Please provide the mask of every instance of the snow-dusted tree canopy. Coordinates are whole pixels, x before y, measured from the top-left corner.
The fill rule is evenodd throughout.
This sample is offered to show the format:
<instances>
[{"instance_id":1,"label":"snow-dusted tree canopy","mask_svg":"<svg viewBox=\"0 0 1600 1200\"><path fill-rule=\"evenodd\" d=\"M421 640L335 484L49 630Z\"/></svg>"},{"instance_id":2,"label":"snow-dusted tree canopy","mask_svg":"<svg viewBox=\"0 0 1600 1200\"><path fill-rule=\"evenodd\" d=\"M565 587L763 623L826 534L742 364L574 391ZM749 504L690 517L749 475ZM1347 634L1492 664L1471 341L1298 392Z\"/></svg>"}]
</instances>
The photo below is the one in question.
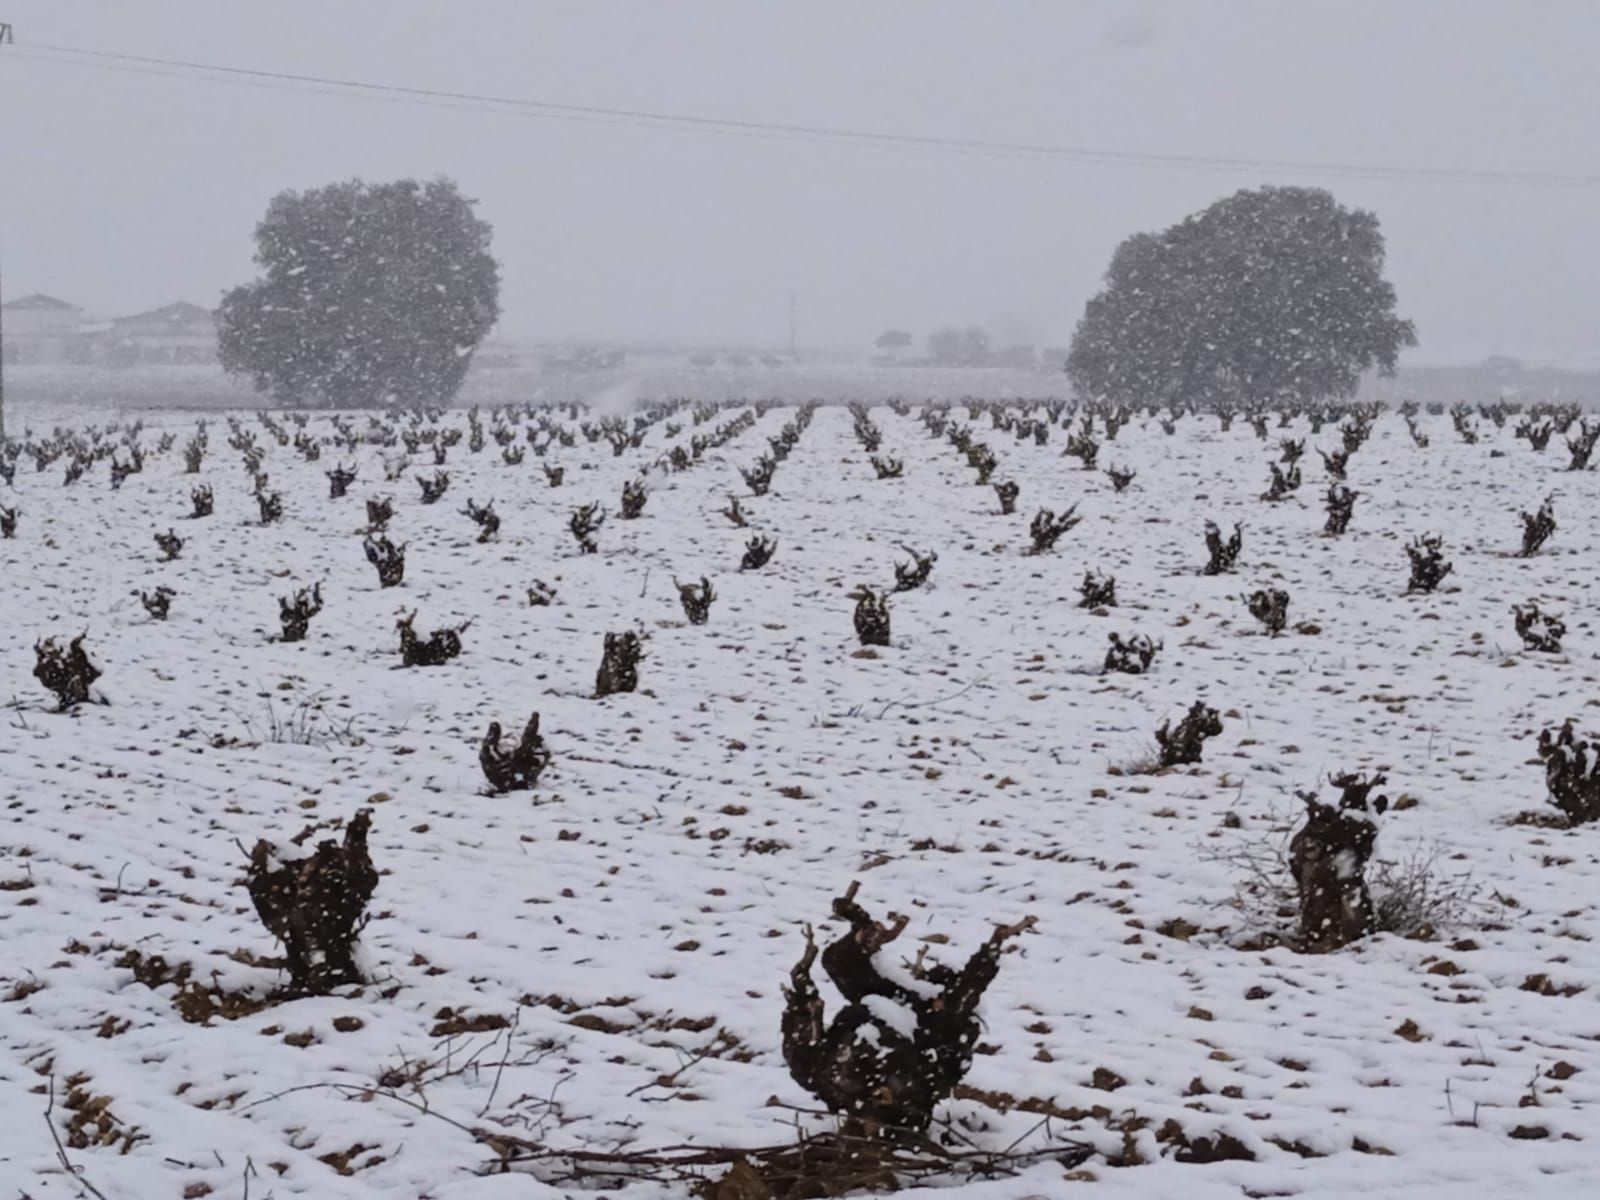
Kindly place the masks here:
<instances>
[{"instance_id":1,"label":"snow-dusted tree canopy","mask_svg":"<svg viewBox=\"0 0 1600 1200\"><path fill-rule=\"evenodd\" d=\"M1310 401L1352 395L1365 370L1393 373L1400 348L1416 344L1413 323L1395 316L1395 291L1383 277L1384 241L1374 214L1344 208L1322 188L1267 187L1237 192L1163 232L1131 236L1115 251L1103 290L1089 302L1075 334L1067 366L1073 385L1086 396L1126 403L1219 403L1246 406L1284 401Z\"/></svg>"},{"instance_id":2,"label":"snow-dusted tree canopy","mask_svg":"<svg viewBox=\"0 0 1600 1200\"><path fill-rule=\"evenodd\" d=\"M475 350L498 319L498 267L489 252L492 231L449 179L408 180L379 184L350 181L300 193L286 192L273 199L255 234L263 276L226 294L219 313L219 354L227 371L246 375L281 403L360 407L386 403L427 404L447 402L459 388Z\"/></svg>"}]
</instances>

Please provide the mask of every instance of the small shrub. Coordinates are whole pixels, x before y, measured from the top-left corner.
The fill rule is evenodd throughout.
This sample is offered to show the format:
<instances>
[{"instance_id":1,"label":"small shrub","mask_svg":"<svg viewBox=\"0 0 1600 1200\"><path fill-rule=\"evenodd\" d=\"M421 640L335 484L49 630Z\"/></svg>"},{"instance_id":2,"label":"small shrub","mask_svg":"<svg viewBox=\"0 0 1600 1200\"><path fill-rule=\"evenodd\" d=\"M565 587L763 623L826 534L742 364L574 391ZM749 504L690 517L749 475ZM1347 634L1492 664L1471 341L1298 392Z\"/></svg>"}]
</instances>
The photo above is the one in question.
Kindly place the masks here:
<instances>
[{"instance_id":1,"label":"small shrub","mask_svg":"<svg viewBox=\"0 0 1600 1200\"><path fill-rule=\"evenodd\" d=\"M1096 570L1086 571L1079 587L1080 596L1079 607L1090 609L1117 606L1115 577L1105 575Z\"/></svg>"},{"instance_id":2,"label":"small shrub","mask_svg":"<svg viewBox=\"0 0 1600 1200\"><path fill-rule=\"evenodd\" d=\"M699 583L682 584L674 578L673 582L679 593L681 605L690 624L698 626L707 624L710 608L716 597L708 578L702 577Z\"/></svg>"},{"instance_id":3,"label":"small shrub","mask_svg":"<svg viewBox=\"0 0 1600 1200\"><path fill-rule=\"evenodd\" d=\"M1526 605L1513 605L1515 628L1527 649L1551 653L1558 653L1567 628L1559 616L1543 613L1535 602L1531 601Z\"/></svg>"},{"instance_id":4,"label":"small shrub","mask_svg":"<svg viewBox=\"0 0 1600 1200\"><path fill-rule=\"evenodd\" d=\"M391 496L381 498L370 498L365 502L368 528L369 532L381 532L385 530L393 515L393 502Z\"/></svg>"},{"instance_id":5,"label":"small shrub","mask_svg":"<svg viewBox=\"0 0 1600 1200\"><path fill-rule=\"evenodd\" d=\"M299 589L290 597L279 597L281 633L281 641L288 643L300 642L306 637L311 619L321 612L323 605L319 582L310 588Z\"/></svg>"},{"instance_id":6,"label":"small shrub","mask_svg":"<svg viewBox=\"0 0 1600 1200\"><path fill-rule=\"evenodd\" d=\"M1202 573L1209 576L1233 572L1242 548L1242 526L1236 522L1232 535L1227 541L1223 540L1220 528L1215 522L1208 520L1205 525L1205 542L1208 553L1208 561Z\"/></svg>"},{"instance_id":7,"label":"small shrub","mask_svg":"<svg viewBox=\"0 0 1600 1200\"><path fill-rule=\"evenodd\" d=\"M1545 767L1547 785L1551 801L1573 826L1600 820L1600 747L1589 741L1577 739L1572 720L1567 720L1558 732L1548 728L1540 733L1537 752Z\"/></svg>"},{"instance_id":8,"label":"small shrub","mask_svg":"<svg viewBox=\"0 0 1600 1200\"><path fill-rule=\"evenodd\" d=\"M283 504L281 494L277 492L268 493L263 491L257 491L255 495L258 503L260 522L263 526L271 524L281 519L283 512Z\"/></svg>"},{"instance_id":9,"label":"small shrub","mask_svg":"<svg viewBox=\"0 0 1600 1200\"><path fill-rule=\"evenodd\" d=\"M1372 423L1361 417L1353 417L1340 428L1346 458L1360 449L1372 432Z\"/></svg>"},{"instance_id":10,"label":"small shrub","mask_svg":"<svg viewBox=\"0 0 1600 1200\"><path fill-rule=\"evenodd\" d=\"M1116 632L1107 635L1111 644L1104 661L1103 671L1138 675L1146 672L1164 643L1136 633L1124 641Z\"/></svg>"},{"instance_id":11,"label":"small shrub","mask_svg":"<svg viewBox=\"0 0 1600 1200\"><path fill-rule=\"evenodd\" d=\"M1327 514L1325 533L1331 536L1342 535L1347 529L1353 514L1354 504L1360 493L1339 482L1331 484L1327 494L1325 503Z\"/></svg>"},{"instance_id":12,"label":"small shrub","mask_svg":"<svg viewBox=\"0 0 1600 1200\"><path fill-rule=\"evenodd\" d=\"M1174 728L1169 728L1170 722L1162 722L1155 735L1159 750L1159 766L1164 767L1201 763L1204 741L1223 732L1221 718L1216 710L1197 700Z\"/></svg>"},{"instance_id":13,"label":"small shrub","mask_svg":"<svg viewBox=\"0 0 1600 1200\"><path fill-rule=\"evenodd\" d=\"M904 466L901 460L890 457L879 457L875 455L870 459L879 480L890 479L897 479L903 476Z\"/></svg>"},{"instance_id":14,"label":"small shrub","mask_svg":"<svg viewBox=\"0 0 1600 1200\"><path fill-rule=\"evenodd\" d=\"M641 636L631 631L619 633L607 633L605 637L602 663L597 674L596 697L601 698L618 693L630 693L636 691L638 680L637 668L643 652Z\"/></svg>"},{"instance_id":15,"label":"small shrub","mask_svg":"<svg viewBox=\"0 0 1600 1200\"><path fill-rule=\"evenodd\" d=\"M65 711L91 700L93 685L102 673L83 648L86 634L80 634L63 650L53 637L36 643L36 664L33 674L45 688L56 695L58 711Z\"/></svg>"},{"instance_id":16,"label":"small shrub","mask_svg":"<svg viewBox=\"0 0 1600 1200\"><path fill-rule=\"evenodd\" d=\"M1313 793L1297 793L1308 809L1306 822L1290 841L1289 864L1298 894L1298 948L1310 952L1333 951L1374 931L1375 916L1364 870L1377 841L1376 817L1387 811L1387 796L1369 799L1372 791L1386 781L1381 773L1368 778L1354 774L1332 776L1331 783L1342 790L1338 805L1325 804Z\"/></svg>"},{"instance_id":17,"label":"small shrub","mask_svg":"<svg viewBox=\"0 0 1600 1200\"><path fill-rule=\"evenodd\" d=\"M0 505L0 537L8 540L14 538L16 530L19 513L17 508Z\"/></svg>"},{"instance_id":18,"label":"small shrub","mask_svg":"<svg viewBox=\"0 0 1600 1200\"><path fill-rule=\"evenodd\" d=\"M1015 505L1020 493L1020 486L1015 481L1007 481L993 485L1001 506L1001 513L1008 515L1015 513Z\"/></svg>"},{"instance_id":19,"label":"small shrub","mask_svg":"<svg viewBox=\"0 0 1600 1200\"><path fill-rule=\"evenodd\" d=\"M992 474L998 468L998 461L987 445L979 443L969 447L966 453L968 465L975 469L977 473L974 483L978 486L989 486Z\"/></svg>"},{"instance_id":20,"label":"small shrub","mask_svg":"<svg viewBox=\"0 0 1600 1200\"><path fill-rule=\"evenodd\" d=\"M470 625L470 621L459 626L434 630L426 642L419 639L414 632L413 625L416 614L414 610L397 621L403 665L407 667L442 665L460 655L463 648L461 635Z\"/></svg>"},{"instance_id":21,"label":"small shrub","mask_svg":"<svg viewBox=\"0 0 1600 1200\"><path fill-rule=\"evenodd\" d=\"M1337 450L1331 453L1318 450L1319 454L1323 460L1326 472L1331 479L1338 481L1346 480L1349 451Z\"/></svg>"},{"instance_id":22,"label":"small shrub","mask_svg":"<svg viewBox=\"0 0 1600 1200\"><path fill-rule=\"evenodd\" d=\"M761 496L767 494L776 468L774 460L767 456L762 456L754 467L749 469L741 469L741 474L753 495Z\"/></svg>"},{"instance_id":23,"label":"small shrub","mask_svg":"<svg viewBox=\"0 0 1600 1200\"><path fill-rule=\"evenodd\" d=\"M747 516L742 508L738 497L729 495L729 505L720 511L734 526L742 528L747 527Z\"/></svg>"},{"instance_id":24,"label":"small shrub","mask_svg":"<svg viewBox=\"0 0 1600 1200\"><path fill-rule=\"evenodd\" d=\"M543 771L551 762L551 755L539 733L540 715L534 712L528 721L518 744L508 750L501 745L502 731L499 722L492 722L480 746L480 764L494 794L535 789Z\"/></svg>"},{"instance_id":25,"label":"small shrub","mask_svg":"<svg viewBox=\"0 0 1600 1200\"><path fill-rule=\"evenodd\" d=\"M1276 503L1286 498L1301 486L1302 478L1298 466L1290 466L1286 473L1277 463L1269 464L1271 479L1268 491L1261 495L1261 499Z\"/></svg>"},{"instance_id":26,"label":"small shrub","mask_svg":"<svg viewBox=\"0 0 1600 1200\"><path fill-rule=\"evenodd\" d=\"M849 598L855 600L854 624L861 646L888 646L890 642L890 618L887 593L878 591L868 586L862 586L849 594Z\"/></svg>"},{"instance_id":27,"label":"small shrub","mask_svg":"<svg viewBox=\"0 0 1600 1200\"><path fill-rule=\"evenodd\" d=\"M184 543L184 539L176 535L174 531L170 529L164 533L156 533L153 538L164 555L162 561L174 561L180 556Z\"/></svg>"},{"instance_id":28,"label":"small shrub","mask_svg":"<svg viewBox=\"0 0 1600 1200\"><path fill-rule=\"evenodd\" d=\"M212 488L208 485L201 485L191 490L192 515L195 520L212 515L214 510L214 497Z\"/></svg>"},{"instance_id":29,"label":"small shrub","mask_svg":"<svg viewBox=\"0 0 1600 1200\"><path fill-rule=\"evenodd\" d=\"M1515 430L1516 436L1526 438L1533 450L1540 452L1545 450L1551 437L1555 431L1555 425L1551 420L1538 423L1530 419L1522 421Z\"/></svg>"},{"instance_id":30,"label":"small shrub","mask_svg":"<svg viewBox=\"0 0 1600 1200\"><path fill-rule=\"evenodd\" d=\"M1442 551L1442 537L1434 534L1424 534L1414 539L1405 549L1411 566L1407 593L1432 593L1453 569L1453 565L1444 559Z\"/></svg>"},{"instance_id":31,"label":"small shrub","mask_svg":"<svg viewBox=\"0 0 1600 1200\"><path fill-rule=\"evenodd\" d=\"M1557 527L1553 512L1553 496L1547 496L1537 513L1532 515L1525 511L1521 513L1523 530L1521 557L1530 557L1540 549L1553 533Z\"/></svg>"},{"instance_id":32,"label":"small shrub","mask_svg":"<svg viewBox=\"0 0 1600 1200\"><path fill-rule=\"evenodd\" d=\"M1115 493L1122 493L1131 483L1136 478L1137 472L1133 470L1121 469L1113 466L1106 469L1106 473L1111 480Z\"/></svg>"},{"instance_id":33,"label":"small shrub","mask_svg":"<svg viewBox=\"0 0 1600 1200\"><path fill-rule=\"evenodd\" d=\"M334 469L326 472L330 487L330 498L335 499L343 498L347 493L349 487L357 478L357 473L353 464L348 468L338 463Z\"/></svg>"},{"instance_id":34,"label":"small shrub","mask_svg":"<svg viewBox=\"0 0 1600 1200\"><path fill-rule=\"evenodd\" d=\"M1290 598L1287 592L1280 589L1260 589L1249 595L1247 606L1250 613L1274 636L1282 632L1287 623L1287 610Z\"/></svg>"},{"instance_id":35,"label":"small shrub","mask_svg":"<svg viewBox=\"0 0 1600 1200\"><path fill-rule=\"evenodd\" d=\"M396 546L382 533L375 538L369 536L364 541L364 549L367 559L377 570L381 587L386 588L399 585L404 579L406 543Z\"/></svg>"},{"instance_id":36,"label":"small shrub","mask_svg":"<svg viewBox=\"0 0 1600 1200\"><path fill-rule=\"evenodd\" d=\"M415 477L420 488L421 494L421 503L427 505L435 503L444 495L448 488L450 480L449 474L442 470L436 470L432 479L419 475Z\"/></svg>"},{"instance_id":37,"label":"small shrub","mask_svg":"<svg viewBox=\"0 0 1600 1200\"><path fill-rule=\"evenodd\" d=\"M1580 471L1588 469L1597 441L1600 441L1600 422L1592 427L1586 420L1579 423L1579 431L1576 437L1567 439L1567 443L1571 456L1568 470L1573 471Z\"/></svg>"},{"instance_id":38,"label":"small shrub","mask_svg":"<svg viewBox=\"0 0 1600 1200\"><path fill-rule=\"evenodd\" d=\"M857 884L833 902L833 915L849 922L850 929L821 953L823 968L848 1004L830 1021L810 973L819 953L808 925L804 952L790 974L782 1023L782 1054L794 1080L845 1121L846 1135L875 1139L919 1138L931 1123L936 1106L953 1092L968 1071L982 1026L978 1010L984 993L996 976L1005 943L1034 925L1033 917L997 928L961 970L926 962L922 953L909 966L910 980L881 966L880 951L907 928L908 918L892 915L889 925L879 924L855 900Z\"/></svg>"},{"instance_id":39,"label":"small shrub","mask_svg":"<svg viewBox=\"0 0 1600 1200\"><path fill-rule=\"evenodd\" d=\"M1057 517L1053 510L1047 508L1039 509L1030 525L1031 546L1029 553L1037 555L1051 551L1062 535L1077 525L1083 519L1076 515L1076 503Z\"/></svg>"},{"instance_id":40,"label":"small shrub","mask_svg":"<svg viewBox=\"0 0 1600 1200\"><path fill-rule=\"evenodd\" d=\"M530 606L539 607L548 606L552 604L557 593L553 586L536 579L527 590L527 595Z\"/></svg>"},{"instance_id":41,"label":"small shrub","mask_svg":"<svg viewBox=\"0 0 1600 1200\"><path fill-rule=\"evenodd\" d=\"M636 519L643 513L649 494L642 479L636 479L624 484L621 500L621 515L623 519Z\"/></svg>"},{"instance_id":42,"label":"small shrub","mask_svg":"<svg viewBox=\"0 0 1600 1200\"><path fill-rule=\"evenodd\" d=\"M494 512L492 500L484 506L480 507L469 497L466 508L462 512L478 525L479 533L476 540L480 543L487 543L496 536L500 527L500 517Z\"/></svg>"},{"instance_id":43,"label":"small shrub","mask_svg":"<svg viewBox=\"0 0 1600 1200\"><path fill-rule=\"evenodd\" d=\"M281 850L261 839L251 852L245 882L256 912L271 933L283 943L294 993L328 996L336 987L363 982L354 960L355 943L366 921L365 909L379 881L368 852L367 838L371 822L370 810L362 809L347 825L342 843L324 839L310 856L285 860ZM309 829L293 841L297 846L313 832Z\"/></svg>"},{"instance_id":44,"label":"small shrub","mask_svg":"<svg viewBox=\"0 0 1600 1200\"><path fill-rule=\"evenodd\" d=\"M937 553L930 551L925 555L908 546L901 546L914 560L910 563L896 563L894 568L896 580L894 590L899 593L914 590L926 583L938 558Z\"/></svg>"},{"instance_id":45,"label":"small shrub","mask_svg":"<svg viewBox=\"0 0 1600 1200\"><path fill-rule=\"evenodd\" d=\"M741 560L740 570L755 570L764 567L770 560L775 552L777 543L763 535L758 535L751 538L746 544L746 548Z\"/></svg>"},{"instance_id":46,"label":"small shrub","mask_svg":"<svg viewBox=\"0 0 1600 1200\"><path fill-rule=\"evenodd\" d=\"M573 510L569 518L569 530L579 546L581 553L589 554L597 551L597 544L593 536L604 523L605 515L598 502L592 502Z\"/></svg>"},{"instance_id":47,"label":"small shrub","mask_svg":"<svg viewBox=\"0 0 1600 1200\"><path fill-rule=\"evenodd\" d=\"M1077 434L1069 433L1066 447L1063 453L1063 457L1077 457L1083 470L1091 470L1095 469L1100 444L1093 436L1093 417L1085 417L1081 429Z\"/></svg>"},{"instance_id":48,"label":"small shrub","mask_svg":"<svg viewBox=\"0 0 1600 1200\"><path fill-rule=\"evenodd\" d=\"M164 620L168 617L172 600L177 594L171 587L158 586L154 592L139 592L140 599L143 606L154 620Z\"/></svg>"}]
</instances>

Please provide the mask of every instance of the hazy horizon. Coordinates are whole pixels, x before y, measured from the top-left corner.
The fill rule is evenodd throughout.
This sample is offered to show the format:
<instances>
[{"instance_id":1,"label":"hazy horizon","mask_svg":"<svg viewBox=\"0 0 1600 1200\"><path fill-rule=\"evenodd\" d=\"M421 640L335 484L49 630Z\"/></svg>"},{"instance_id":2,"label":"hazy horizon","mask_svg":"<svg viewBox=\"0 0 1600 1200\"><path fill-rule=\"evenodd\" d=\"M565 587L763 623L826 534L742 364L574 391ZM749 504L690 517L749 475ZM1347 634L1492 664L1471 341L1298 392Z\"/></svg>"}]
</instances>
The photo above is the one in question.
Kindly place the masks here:
<instances>
[{"instance_id":1,"label":"hazy horizon","mask_svg":"<svg viewBox=\"0 0 1600 1200\"><path fill-rule=\"evenodd\" d=\"M734 120L1165 155L1387 167L1584 174L1600 141L1590 49L1600 34L1600 10L1586 4L1405 6L1374 4L671 4L482 2L440 18L437 6L357 0L340 6L12 1L3 14L17 41L0 49L0 105L12 118L0 209L5 298L47 291L103 316L142 311L179 299L208 304L254 275L252 231L273 194L349 178L453 177L494 226L507 340L785 345L793 290L802 346L866 347L881 330L981 324L998 344L1064 345L1119 241L1164 226L1241 187L1293 183L1319 186L1381 218L1401 314L1415 320L1420 343L1403 364L1474 363L1496 353L1565 366L1596 363L1598 248L1588 236L1594 186L1446 182L1244 167L1198 169L881 146L513 113L486 103L418 102L71 55L51 46L523 99Z\"/></svg>"}]
</instances>

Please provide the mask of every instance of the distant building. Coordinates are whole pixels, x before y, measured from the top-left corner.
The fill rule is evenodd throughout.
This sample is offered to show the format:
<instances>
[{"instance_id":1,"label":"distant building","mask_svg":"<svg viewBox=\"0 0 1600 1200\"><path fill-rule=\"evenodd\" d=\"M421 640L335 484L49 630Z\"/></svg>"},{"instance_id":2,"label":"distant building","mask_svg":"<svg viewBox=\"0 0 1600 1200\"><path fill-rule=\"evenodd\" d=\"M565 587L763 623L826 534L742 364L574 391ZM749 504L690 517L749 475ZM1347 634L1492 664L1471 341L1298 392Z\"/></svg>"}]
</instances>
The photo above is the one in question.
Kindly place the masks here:
<instances>
[{"instance_id":1,"label":"distant building","mask_svg":"<svg viewBox=\"0 0 1600 1200\"><path fill-rule=\"evenodd\" d=\"M179 301L151 311L112 320L93 333L95 345L93 360L119 366L154 364L167 365L209 364L217 361L217 330L215 313L198 305Z\"/></svg>"},{"instance_id":2,"label":"distant building","mask_svg":"<svg viewBox=\"0 0 1600 1200\"><path fill-rule=\"evenodd\" d=\"M18 364L58 364L79 361L82 310L65 301L41 294L33 294L2 304L0 314L3 318L4 362Z\"/></svg>"}]
</instances>

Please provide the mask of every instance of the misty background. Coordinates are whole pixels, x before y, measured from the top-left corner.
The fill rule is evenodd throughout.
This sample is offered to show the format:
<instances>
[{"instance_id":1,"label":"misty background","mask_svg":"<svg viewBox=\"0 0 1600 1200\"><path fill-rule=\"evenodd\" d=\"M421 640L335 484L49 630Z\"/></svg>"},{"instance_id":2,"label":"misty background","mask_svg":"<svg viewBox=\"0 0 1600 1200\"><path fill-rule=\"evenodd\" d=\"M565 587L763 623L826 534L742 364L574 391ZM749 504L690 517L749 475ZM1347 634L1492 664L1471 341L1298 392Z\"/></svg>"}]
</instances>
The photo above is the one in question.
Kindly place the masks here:
<instances>
[{"instance_id":1,"label":"misty background","mask_svg":"<svg viewBox=\"0 0 1600 1200\"><path fill-rule=\"evenodd\" d=\"M0 209L5 298L41 291L109 316L185 300L214 307L223 290L253 277L251 233L273 194L347 179L452 176L493 226L502 277L500 338L785 347L794 291L800 346L869 348L880 331L983 325L994 342L1064 346L1121 239L1166 226L1243 186L1313 184L1380 216L1401 314L1415 320L1420 342L1408 365L1473 363L1495 354L1572 367L1598 366L1600 246L1592 236L1600 143L1600 8L1590 3L1212 3L646 2L481 0L452 6L383 0L215 4L209 0L4 0L16 44L0 47L0 106L6 134ZM460 92L712 118L1150 154L1361 166L1590 175L1588 181L1465 182L1245 165L1203 169L853 145L749 131L743 136L506 111L488 103L422 102L85 57L52 46Z\"/></svg>"}]
</instances>

